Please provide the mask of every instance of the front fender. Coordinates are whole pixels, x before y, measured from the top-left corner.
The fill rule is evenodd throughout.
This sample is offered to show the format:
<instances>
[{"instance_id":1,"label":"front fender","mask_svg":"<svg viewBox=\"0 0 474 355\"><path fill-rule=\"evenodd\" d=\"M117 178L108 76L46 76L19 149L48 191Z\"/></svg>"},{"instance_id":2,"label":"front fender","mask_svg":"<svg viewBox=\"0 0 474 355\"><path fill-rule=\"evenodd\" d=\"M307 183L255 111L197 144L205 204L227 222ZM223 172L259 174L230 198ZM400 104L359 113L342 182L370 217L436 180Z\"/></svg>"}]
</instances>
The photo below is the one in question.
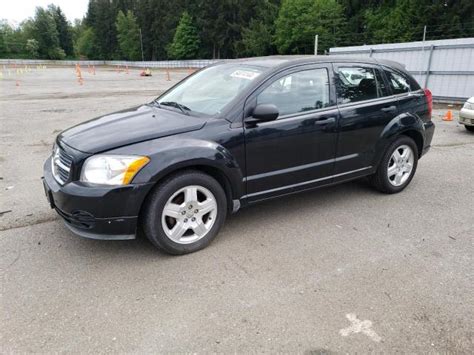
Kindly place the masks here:
<instances>
[{"instance_id":1,"label":"front fender","mask_svg":"<svg viewBox=\"0 0 474 355\"><path fill-rule=\"evenodd\" d=\"M413 114L407 113L403 113L394 118L386 125L381 133L376 145L375 150L373 166L377 166L387 148L394 140L398 136L407 132L418 135L421 140L421 147L423 147L423 143L425 140L425 126L421 118Z\"/></svg>"},{"instance_id":2,"label":"front fender","mask_svg":"<svg viewBox=\"0 0 474 355\"><path fill-rule=\"evenodd\" d=\"M140 143L118 149L115 153L126 154L133 150L133 154L144 155L150 157L150 163L139 172L134 179L133 183L157 182L167 175L179 169L198 166L212 168L223 174L228 180L231 185L232 189L233 198L239 198L243 193L243 173L237 161L227 149L215 142L200 139L185 137L169 137Z\"/></svg>"}]
</instances>

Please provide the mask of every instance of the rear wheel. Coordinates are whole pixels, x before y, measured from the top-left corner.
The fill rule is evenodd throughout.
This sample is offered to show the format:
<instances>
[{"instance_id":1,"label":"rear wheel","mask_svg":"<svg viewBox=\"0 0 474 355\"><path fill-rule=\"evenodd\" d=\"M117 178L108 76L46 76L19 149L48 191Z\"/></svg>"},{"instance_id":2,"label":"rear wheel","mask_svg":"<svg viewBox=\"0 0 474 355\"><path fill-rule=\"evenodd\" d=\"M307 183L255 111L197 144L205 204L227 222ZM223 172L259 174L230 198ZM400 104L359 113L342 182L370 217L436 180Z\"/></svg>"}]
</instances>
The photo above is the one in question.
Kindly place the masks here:
<instances>
[{"instance_id":1,"label":"rear wheel","mask_svg":"<svg viewBox=\"0 0 474 355\"><path fill-rule=\"evenodd\" d=\"M378 190L385 193L396 193L402 191L411 181L416 171L418 159L418 150L416 144L410 137L404 136L400 136L387 148L376 172L370 179L373 186Z\"/></svg>"},{"instance_id":2,"label":"rear wheel","mask_svg":"<svg viewBox=\"0 0 474 355\"><path fill-rule=\"evenodd\" d=\"M213 178L203 173L196 171L187 171L168 178L155 189L148 201L144 215L144 228L146 236L159 248L171 254L185 254L199 250L207 246L217 235L226 217L227 205L225 193L220 184Z\"/></svg>"},{"instance_id":3,"label":"rear wheel","mask_svg":"<svg viewBox=\"0 0 474 355\"><path fill-rule=\"evenodd\" d=\"M471 126L465 125L466 130L471 131L469 132L474 132L474 126Z\"/></svg>"}]
</instances>

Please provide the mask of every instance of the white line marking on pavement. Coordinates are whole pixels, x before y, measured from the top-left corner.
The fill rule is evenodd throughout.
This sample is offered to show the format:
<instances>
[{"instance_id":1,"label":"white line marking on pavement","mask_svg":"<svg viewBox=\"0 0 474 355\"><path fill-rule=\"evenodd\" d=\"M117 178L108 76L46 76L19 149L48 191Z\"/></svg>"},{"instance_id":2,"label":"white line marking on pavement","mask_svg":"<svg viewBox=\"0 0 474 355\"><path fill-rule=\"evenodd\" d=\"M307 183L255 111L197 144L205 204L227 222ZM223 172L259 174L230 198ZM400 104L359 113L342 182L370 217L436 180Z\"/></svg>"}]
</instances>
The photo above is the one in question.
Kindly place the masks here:
<instances>
[{"instance_id":1,"label":"white line marking on pavement","mask_svg":"<svg viewBox=\"0 0 474 355\"><path fill-rule=\"evenodd\" d=\"M346 318L352 323L349 327L339 330L340 335L345 337L353 333L362 333L366 335L371 339L376 342L380 342L381 338L372 328L372 323L370 320L366 320L360 321L354 313L346 314Z\"/></svg>"}]
</instances>

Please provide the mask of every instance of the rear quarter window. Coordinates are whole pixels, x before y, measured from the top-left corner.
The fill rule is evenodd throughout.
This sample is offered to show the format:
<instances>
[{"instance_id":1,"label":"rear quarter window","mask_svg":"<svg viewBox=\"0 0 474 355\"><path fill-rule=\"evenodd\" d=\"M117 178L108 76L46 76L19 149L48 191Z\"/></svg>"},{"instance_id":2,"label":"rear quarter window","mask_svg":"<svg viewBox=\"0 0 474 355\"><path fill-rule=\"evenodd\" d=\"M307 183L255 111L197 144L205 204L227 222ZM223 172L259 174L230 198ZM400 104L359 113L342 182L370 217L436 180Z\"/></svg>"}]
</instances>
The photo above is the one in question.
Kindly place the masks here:
<instances>
[{"instance_id":1,"label":"rear quarter window","mask_svg":"<svg viewBox=\"0 0 474 355\"><path fill-rule=\"evenodd\" d=\"M392 93L396 95L411 92L409 91L414 91L419 89L419 87L413 79L406 75L398 72L392 71L394 70L384 69L385 73L387 77Z\"/></svg>"}]
</instances>

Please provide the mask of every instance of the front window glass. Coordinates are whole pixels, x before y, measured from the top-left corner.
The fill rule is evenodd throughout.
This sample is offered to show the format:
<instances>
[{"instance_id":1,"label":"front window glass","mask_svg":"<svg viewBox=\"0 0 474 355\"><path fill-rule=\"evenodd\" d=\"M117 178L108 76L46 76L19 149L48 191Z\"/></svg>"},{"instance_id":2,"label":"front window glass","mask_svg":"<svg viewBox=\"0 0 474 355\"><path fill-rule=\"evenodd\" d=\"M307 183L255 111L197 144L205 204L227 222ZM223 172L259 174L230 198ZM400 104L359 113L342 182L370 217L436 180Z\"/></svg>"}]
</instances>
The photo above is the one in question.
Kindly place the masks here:
<instances>
[{"instance_id":1,"label":"front window glass","mask_svg":"<svg viewBox=\"0 0 474 355\"><path fill-rule=\"evenodd\" d=\"M279 110L280 116L313 110L323 108L329 106L329 86L328 73L326 69L311 69L290 74L275 81L258 95L257 100L257 104L274 104Z\"/></svg>"},{"instance_id":2,"label":"front window glass","mask_svg":"<svg viewBox=\"0 0 474 355\"><path fill-rule=\"evenodd\" d=\"M243 90L262 73L262 68L253 66L234 64L222 64L204 69L181 83L176 87L164 95L159 98L158 102L164 107L177 107L178 105L188 111L192 111L208 115L216 115Z\"/></svg>"}]
</instances>

